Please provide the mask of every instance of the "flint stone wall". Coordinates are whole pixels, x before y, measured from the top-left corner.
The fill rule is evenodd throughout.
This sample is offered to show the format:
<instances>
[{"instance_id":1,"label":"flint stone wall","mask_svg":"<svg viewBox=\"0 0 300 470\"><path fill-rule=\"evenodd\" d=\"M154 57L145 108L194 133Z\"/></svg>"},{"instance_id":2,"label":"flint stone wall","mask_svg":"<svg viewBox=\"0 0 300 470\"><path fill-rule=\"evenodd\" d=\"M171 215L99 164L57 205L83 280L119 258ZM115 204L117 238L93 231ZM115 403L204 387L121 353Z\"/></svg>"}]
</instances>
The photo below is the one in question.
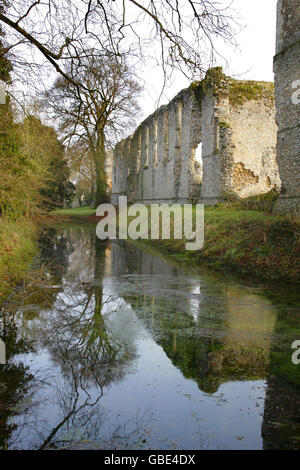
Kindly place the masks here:
<instances>
[{"instance_id":1,"label":"flint stone wall","mask_svg":"<svg viewBox=\"0 0 300 470\"><path fill-rule=\"evenodd\" d=\"M300 89L300 0L278 0L277 24L276 54L274 58L275 86L276 112L276 120L278 127L277 152L277 159L280 177L282 182L281 194L276 203L275 211L284 214L288 212L300 216L300 96L298 91L297 99L295 92ZM293 96L298 102L293 102Z\"/></svg>"},{"instance_id":2,"label":"flint stone wall","mask_svg":"<svg viewBox=\"0 0 300 470\"><path fill-rule=\"evenodd\" d=\"M272 189L280 188L280 182L276 160L276 137L275 110L272 83L238 81L225 76L219 67L208 72L206 78L202 82L194 83L188 88L182 91L167 105L161 107L144 121L131 136L117 144L114 151L112 183L112 203L117 204L119 195L127 195L129 202L158 203L180 203L201 202L207 204L216 204L228 193L244 198L250 196L269 192ZM197 168L195 157L197 146L202 142L202 173Z\"/></svg>"}]
</instances>

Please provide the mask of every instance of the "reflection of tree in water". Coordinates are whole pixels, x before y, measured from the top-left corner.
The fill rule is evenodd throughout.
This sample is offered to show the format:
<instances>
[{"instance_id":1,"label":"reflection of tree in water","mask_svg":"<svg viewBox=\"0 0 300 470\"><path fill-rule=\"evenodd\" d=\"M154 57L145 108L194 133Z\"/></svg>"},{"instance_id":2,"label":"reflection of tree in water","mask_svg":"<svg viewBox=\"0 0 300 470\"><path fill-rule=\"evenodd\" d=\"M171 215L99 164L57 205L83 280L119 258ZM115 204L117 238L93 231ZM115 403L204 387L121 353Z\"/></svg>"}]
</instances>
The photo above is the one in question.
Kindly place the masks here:
<instances>
[{"instance_id":1,"label":"reflection of tree in water","mask_svg":"<svg viewBox=\"0 0 300 470\"><path fill-rule=\"evenodd\" d=\"M66 237L61 231L57 239L51 229L43 241L41 261L45 260L47 279L47 287L42 283L24 294L21 310L22 314L18 325L28 336L32 335L41 348L45 348L50 352L52 361L58 368L56 375L47 377L47 384L42 382L37 396L42 397L49 392L53 407L59 410L56 424L50 431L46 413L44 419L38 411L34 413L34 403L29 404L29 393L33 378L27 366L8 364L3 370L2 378L1 401L4 405L1 421L1 441L6 442L12 433L14 441L18 438L22 443L22 436L27 439L28 428L16 422L12 426L7 425L7 419L19 414L24 416L24 408L15 406L22 400L28 405L31 422L30 448L38 447L42 448L57 444L63 439L72 441L82 437L86 439L99 439L100 429L106 418L100 406L100 400L111 383L122 378L126 370L126 366L135 355L135 349L124 341L117 341L114 335L107 328L103 314L103 306L111 304L110 309L114 309L114 299L109 295L104 293L102 283L105 264L105 244L96 239L93 232L88 232L82 241L82 233L75 230ZM86 273L93 266L93 280L88 275L88 282L74 282L74 272L68 270L69 258L78 250L76 261L81 261L82 270L86 269ZM10 351L26 354L32 350L17 338L17 329L15 325L11 338L4 334L3 339L10 344ZM144 425L146 417L140 416L138 420L140 427ZM37 410L46 405L36 402ZM40 305L40 313L35 309L35 305ZM82 248L86 258L80 256ZM52 283L62 285L51 288Z\"/></svg>"},{"instance_id":2,"label":"reflection of tree in water","mask_svg":"<svg viewBox=\"0 0 300 470\"><path fill-rule=\"evenodd\" d=\"M110 314L102 312L113 312L119 300L103 290L103 276L105 261L105 244L96 239L93 231L83 232L74 228L66 235L63 230L59 230L58 239L53 238L47 253L42 255L52 262L46 266L49 286L42 285L31 294L27 292L22 318L30 320L30 303L41 305L40 314L35 309L34 326L28 321L27 333L38 339L40 346L50 352L52 362L58 367L52 373L58 372L54 379L48 378L48 389L43 389L44 383L39 384L39 395L44 397L44 390L51 390L49 398L57 412L55 424L47 420L48 416L31 414L32 421L30 433L36 432L32 447L45 448L83 439L99 440L103 427L109 418L101 409L101 399L111 383L123 377L131 360L135 355L135 349L131 342L122 339L122 335L117 336L111 327ZM269 365L269 350L248 344L235 342L235 335L241 324L233 325L237 318L235 309L231 313L231 330L224 320L224 311L229 312L227 291L209 290L209 298L205 298L206 292L200 293L203 303L202 314L197 318L192 315L191 304L192 293L181 286L182 279L178 279L170 267L171 284L166 286L159 276L157 293L152 285L157 273L149 276L145 266L146 254L141 257L132 248L126 255L131 266L121 266L122 260L115 256L121 267L121 273L135 272L145 274L143 282L142 276L136 276L136 280L126 276L126 285L133 282L133 287L124 297L175 365L181 370L185 377L195 380L202 391L214 393L221 383L231 380L249 380L267 377ZM264 419L263 435L266 448L295 448L300 442L290 438L299 435L299 405L297 384L291 385L288 367L291 354L289 337L283 349L278 347L278 338L275 334L271 352L271 376L268 380L268 387ZM23 426L9 423L8 417L24 416L27 399L34 392L33 385L38 385L22 362L14 366L12 356L9 365L14 368L11 376L0 373L0 402L4 404L0 424L0 437L2 447L8 441L17 440ZM6 341L13 343L15 350L27 354L16 332ZM138 417L135 429L141 429L148 418L143 414ZM156 262L154 258L148 262L151 275ZM277 328L281 338L283 325L279 322ZM239 303L231 302L234 307L240 309ZM167 268L162 266L164 275L168 275ZM60 284L52 289L51 284ZM29 428L23 427L25 434Z\"/></svg>"},{"instance_id":3,"label":"reflection of tree in water","mask_svg":"<svg viewBox=\"0 0 300 470\"><path fill-rule=\"evenodd\" d=\"M134 352L128 345L117 340L107 328L103 314L103 306L109 303L113 305L114 299L108 294L103 293L103 273L105 265L105 245L94 238L95 268L94 279L92 283L67 284L62 291L58 293L52 310L44 317L40 332L42 346L47 348L51 355L53 362L60 367L63 377L63 383L57 385L57 396L62 418L41 444L41 449L54 442L58 443L66 430L84 428L84 438L96 438L99 429L103 421L103 417L99 411L99 402L109 384L122 378L126 370L126 365L134 356Z\"/></svg>"},{"instance_id":4,"label":"reflection of tree in water","mask_svg":"<svg viewBox=\"0 0 300 470\"><path fill-rule=\"evenodd\" d=\"M0 365L0 449L5 449L12 433L16 429L16 425L12 423L11 418L23 413L25 404L24 400L29 394L33 387L34 381L34 377L29 371L29 367L24 365L21 361L17 362L14 359L15 356L21 354L27 354L33 351L33 347L17 329L14 316L12 312L6 312L2 311L0 318L0 338L5 342L6 348L6 365Z\"/></svg>"},{"instance_id":5,"label":"reflection of tree in water","mask_svg":"<svg viewBox=\"0 0 300 470\"><path fill-rule=\"evenodd\" d=\"M72 362L82 369L82 376L87 370L87 377L92 369L98 363L102 371L104 366L109 367L120 364L125 352L125 345L117 342L107 330L103 313L104 305L111 303L113 308L114 298L109 294L103 293L103 272L105 265L105 245L98 240L94 240L96 244L95 252L96 256L94 281L90 283L82 283L66 285L62 291L58 293L53 307L54 311L50 311L43 323L44 324L42 337L43 345L52 351L54 360L58 360L62 367Z\"/></svg>"},{"instance_id":6,"label":"reflection of tree in water","mask_svg":"<svg viewBox=\"0 0 300 470\"><path fill-rule=\"evenodd\" d=\"M18 304L22 303L22 310L26 319L29 320L39 316L39 309L51 308L61 287L63 276L67 269L68 263L68 258L73 249L72 243L69 243L65 233L61 230L59 234L54 228L49 227L44 229L40 232L38 240L39 252L32 268L38 272L34 277L34 282L30 283L20 292L14 294L14 303Z\"/></svg>"},{"instance_id":7,"label":"reflection of tree in water","mask_svg":"<svg viewBox=\"0 0 300 470\"><path fill-rule=\"evenodd\" d=\"M43 264L53 279L57 282L61 282L62 276L68 266L68 258L70 254L74 249L73 244L69 242L68 238L63 230L57 230L51 227L49 227L42 230L39 236L38 242L39 244L39 255L37 261L37 263Z\"/></svg>"}]
</instances>

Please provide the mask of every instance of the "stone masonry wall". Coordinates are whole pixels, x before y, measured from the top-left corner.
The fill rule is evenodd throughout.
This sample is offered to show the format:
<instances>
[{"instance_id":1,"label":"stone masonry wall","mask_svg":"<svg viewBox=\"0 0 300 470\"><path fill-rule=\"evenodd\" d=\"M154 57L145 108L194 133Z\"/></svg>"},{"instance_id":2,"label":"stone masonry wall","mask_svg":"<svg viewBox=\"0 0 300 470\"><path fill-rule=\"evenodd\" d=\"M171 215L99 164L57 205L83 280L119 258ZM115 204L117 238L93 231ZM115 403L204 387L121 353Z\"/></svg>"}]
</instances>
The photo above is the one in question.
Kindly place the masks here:
<instances>
[{"instance_id":1,"label":"stone masonry wall","mask_svg":"<svg viewBox=\"0 0 300 470\"><path fill-rule=\"evenodd\" d=\"M114 154L114 159L112 193L112 202L117 203L118 195L127 194L129 201L142 201L148 203L156 201L161 202L168 202L177 201L186 202L200 194L201 179L197 174L194 167L195 159L195 150L201 139L201 126L199 127L201 120L201 110L195 98L189 89L181 92L166 106L162 106L152 115L147 118L136 130L133 135L117 144Z\"/></svg>"},{"instance_id":2,"label":"stone masonry wall","mask_svg":"<svg viewBox=\"0 0 300 470\"><path fill-rule=\"evenodd\" d=\"M300 215L300 100L293 102L293 95L296 91L295 86L300 89L300 0L278 0L277 23L276 54L274 58L275 86L276 112L276 120L278 127L277 152L277 159L280 177L282 182L281 194L276 203L275 211L279 213L286 213L288 212Z\"/></svg>"},{"instance_id":3,"label":"stone masonry wall","mask_svg":"<svg viewBox=\"0 0 300 470\"><path fill-rule=\"evenodd\" d=\"M207 204L214 204L222 200L226 193L230 193L242 198L268 192L272 189L281 188L276 161L276 131L273 88L272 84L261 82L238 81L225 76L220 68L209 70L205 79L180 92L168 105L161 107L138 127L133 135L117 144L114 153L112 184L112 203L117 204L119 195L127 195L130 202L185 203L198 201ZM203 174L196 169L196 148L202 143Z\"/></svg>"}]
</instances>

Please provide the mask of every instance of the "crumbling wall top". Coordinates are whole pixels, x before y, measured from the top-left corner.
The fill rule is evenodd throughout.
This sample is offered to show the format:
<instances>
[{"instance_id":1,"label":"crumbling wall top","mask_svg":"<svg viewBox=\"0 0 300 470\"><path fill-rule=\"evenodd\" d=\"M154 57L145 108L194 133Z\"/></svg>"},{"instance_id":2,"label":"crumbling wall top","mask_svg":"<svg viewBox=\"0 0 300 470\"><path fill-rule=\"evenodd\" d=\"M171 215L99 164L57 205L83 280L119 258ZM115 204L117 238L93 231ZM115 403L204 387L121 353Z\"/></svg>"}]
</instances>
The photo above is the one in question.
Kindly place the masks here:
<instances>
[{"instance_id":1,"label":"crumbling wall top","mask_svg":"<svg viewBox=\"0 0 300 470\"><path fill-rule=\"evenodd\" d=\"M222 67L216 67L208 71L204 80L192 83L190 87L194 94L200 106L201 106L204 95L214 95L219 97L219 99L228 98L230 106L242 106L245 102L254 100L256 101L263 100L264 102L272 107L274 106L274 83L272 82L245 80L239 80L226 76L223 72Z\"/></svg>"}]
</instances>

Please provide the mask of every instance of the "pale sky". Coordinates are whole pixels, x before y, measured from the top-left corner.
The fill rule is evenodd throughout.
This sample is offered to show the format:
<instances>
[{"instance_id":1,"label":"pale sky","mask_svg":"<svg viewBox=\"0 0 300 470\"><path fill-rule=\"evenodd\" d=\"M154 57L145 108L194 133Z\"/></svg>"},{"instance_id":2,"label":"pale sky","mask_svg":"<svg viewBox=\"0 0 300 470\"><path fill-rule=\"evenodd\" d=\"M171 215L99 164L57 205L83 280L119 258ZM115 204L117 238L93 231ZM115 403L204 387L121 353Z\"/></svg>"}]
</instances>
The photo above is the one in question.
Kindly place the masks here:
<instances>
[{"instance_id":1,"label":"pale sky","mask_svg":"<svg viewBox=\"0 0 300 470\"><path fill-rule=\"evenodd\" d=\"M224 68L224 72L229 75L242 79L270 81L274 81L273 70L273 58L275 51L276 23L276 12L277 0L233 0L232 5L238 16L238 23L244 28L237 34L236 39L238 46L237 50L233 47L225 46L221 43L219 47L220 53L228 60L228 68ZM140 103L142 109L141 120L156 110L156 101L160 91L161 83L160 74L146 71L145 78L148 83L147 88ZM165 91L164 95L159 104L165 104L170 100L182 89L189 85L189 81L178 74L174 80L173 85ZM221 60L215 65L224 65Z\"/></svg>"},{"instance_id":2,"label":"pale sky","mask_svg":"<svg viewBox=\"0 0 300 470\"><path fill-rule=\"evenodd\" d=\"M238 36L237 41L241 49L241 53L232 56L231 66L233 74L238 74L248 70L248 72L241 78L259 80L273 81L273 57L275 53L276 25L277 0L233 0L234 8L238 11L241 16L241 21L245 24L245 28Z\"/></svg>"}]
</instances>

